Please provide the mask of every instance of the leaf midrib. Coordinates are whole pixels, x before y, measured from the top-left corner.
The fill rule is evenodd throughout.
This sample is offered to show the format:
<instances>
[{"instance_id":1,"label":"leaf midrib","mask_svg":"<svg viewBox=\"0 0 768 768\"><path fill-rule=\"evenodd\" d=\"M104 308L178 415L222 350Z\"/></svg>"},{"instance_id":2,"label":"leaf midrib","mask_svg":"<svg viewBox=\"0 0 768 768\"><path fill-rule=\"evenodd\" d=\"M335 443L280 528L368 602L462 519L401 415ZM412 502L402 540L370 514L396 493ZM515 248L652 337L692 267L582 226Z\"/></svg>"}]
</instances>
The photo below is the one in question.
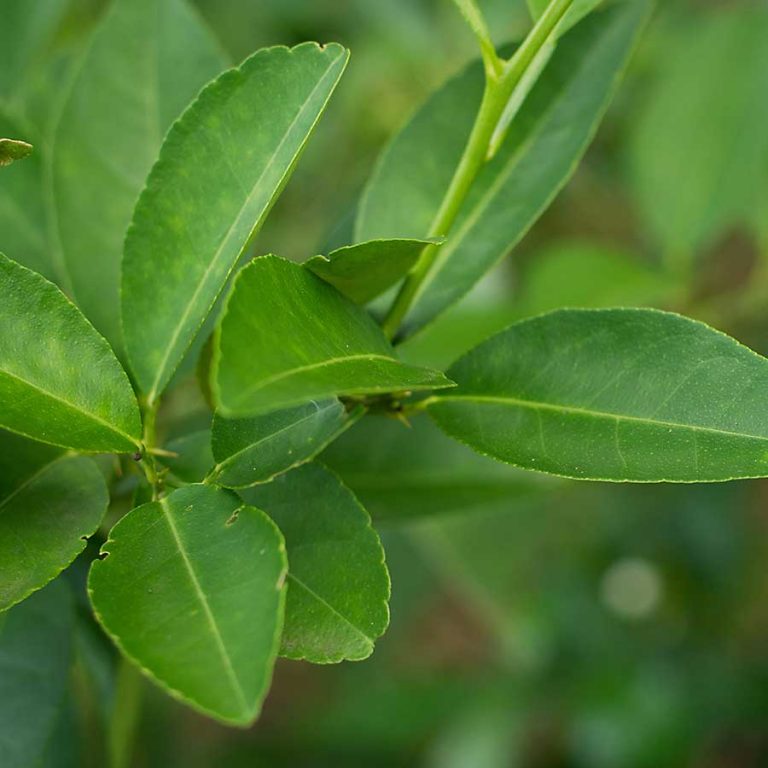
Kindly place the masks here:
<instances>
[{"instance_id":1,"label":"leaf midrib","mask_svg":"<svg viewBox=\"0 0 768 768\"><path fill-rule=\"evenodd\" d=\"M288 579L292 581L298 586L305 590L310 596L321 604L330 612L339 619L352 630L355 635L362 638L368 650L372 651L375 644L375 639L368 636L362 629L357 626L330 603L312 589L302 580L296 576L289 570L288 575Z\"/></svg>"},{"instance_id":2,"label":"leaf midrib","mask_svg":"<svg viewBox=\"0 0 768 768\"><path fill-rule=\"evenodd\" d=\"M89 419L106 428L113 433L126 439L133 445L138 447L140 444L138 440L109 422L95 414L81 409L77 404L72 403L56 394L49 392L30 382L12 373L5 368L0 371L0 377L5 376L24 385L46 397L54 401L59 403L85 418Z\"/></svg>"},{"instance_id":3,"label":"leaf midrib","mask_svg":"<svg viewBox=\"0 0 768 768\"><path fill-rule=\"evenodd\" d=\"M209 262L204 272L172 333L167 345L148 395L149 402L153 402L157 396L160 383L164 376L170 356L177 343L186 322L202 291L214 269L218 265L221 255L244 214L259 191L259 186L281 152L286 142L318 91L333 70L337 62L346 54L343 48L338 55L328 63L325 71L304 101L253 186L252 190L239 210L235 218L223 237L214 255ZM269 203L280 189L293 164L289 162L274 191L267 201L252 228L248 237L238 252L238 258L248 246L251 239L260 226L269 208ZM306 133L294 157L310 137ZM234 265L230 267L229 273Z\"/></svg>"},{"instance_id":4,"label":"leaf midrib","mask_svg":"<svg viewBox=\"0 0 768 768\"><path fill-rule=\"evenodd\" d=\"M529 154L533 145L537 143L542 134L542 126L552 123L552 117L562 105L565 94L569 93L573 84L578 81L579 77L574 77L560 89L558 98L552 100L529 135L509 158L492 184L460 224L455 236L449 238L447 246L441 250L436 258L435 267L422 285L416 301L427 295L429 289L450 258L458 249L498 195L499 191L508 180L512 173ZM608 103L619 79L626 67L627 62L615 72L602 104ZM545 208L562 186L562 182L551 194L538 210ZM597 127L595 117L586 138L587 142L596 133ZM576 71L581 72L588 64L586 58L580 61ZM513 240L518 241L524 235L527 228L523 228ZM501 252L510 248L508 244Z\"/></svg>"},{"instance_id":5,"label":"leaf midrib","mask_svg":"<svg viewBox=\"0 0 768 768\"><path fill-rule=\"evenodd\" d=\"M233 662L225 645L220 629L192 565L174 520L172 512L166 498L161 498L159 503L164 513L164 517L178 549L192 585L211 629L211 633L218 652L221 658L228 681L237 699L242 713L250 712L244 692L235 672ZM243 508L242 506L232 514L236 514Z\"/></svg>"},{"instance_id":6,"label":"leaf midrib","mask_svg":"<svg viewBox=\"0 0 768 768\"><path fill-rule=\"evenodd\" d=\"M746 438L768 442L768 436L739 432L735 432L718 428L691 424L687 424L605 411L601 411L575 406L569 406L504 396L470 395L456 395L436 396L429 401L428 405L434 405L444 402L455 402L468 401L479 404L486 404L507 405L534 410L545 410L564 414L579 415L600 419L620 420L654 426L714 434L742 439Z\"/></svg>"},{"instance_id":7,"label":"leaf midrib","mask_svg":"<svg viewBox=\"0 0 768 768\"><path fill-rule=\"evenodd\" d=\"M72 455L67 453L62 453L44 464L27 477L15 488L7 495L0 499L0 514L11 500L31 485L48 471L52 465Z\"/></svg>"},{"instance_id":8,"label":"leaf midrib","mask_svg":"<svg viewBox=\"0 0 768 768\"><path fill-rule=\"evenodd\" d=\"M246 401L256 392L282 380L301 373L350 362L364 361L383 361L397 364L401 363L396 358L380 354L357 354L343 357L331 358L319 362L296 367L268 377L243 390L237 400L241 404Z\"/></svg>"},{"instance_id":9,"label":"leaf midrib","mask_svg":"<svg viewBox=\"0 0 768 768\"><path fill-rule=\"evenodd\" d=\"M317 407L315 411L268 434L252 442L224 459L215 466L209 475L219 475L231 466L238 459L245 454L250 452L260 445L273 439L317 417L337 404L333 402L323 408Z\"/></svg>"}]
</instances>

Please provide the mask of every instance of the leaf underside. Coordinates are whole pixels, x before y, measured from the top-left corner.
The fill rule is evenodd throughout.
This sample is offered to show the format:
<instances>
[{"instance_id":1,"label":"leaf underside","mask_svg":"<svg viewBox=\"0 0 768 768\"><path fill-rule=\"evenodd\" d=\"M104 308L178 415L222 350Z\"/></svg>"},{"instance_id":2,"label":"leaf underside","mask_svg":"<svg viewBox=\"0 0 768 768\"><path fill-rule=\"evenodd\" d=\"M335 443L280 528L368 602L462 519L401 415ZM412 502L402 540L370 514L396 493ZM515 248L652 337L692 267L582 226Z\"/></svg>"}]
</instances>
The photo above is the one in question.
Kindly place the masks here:
<instances>
[{"instance_id":1,"label":"leaf underside","mask_svg":"<svg viewBox=\"0 0 768 768\"><path fill-rule=\"evenodd\" d=\"M327 256L316 256L305 262L305 267L329 283L358 304L366 304L402 279L414 265L427 245L441 244L442 240L390 239L382 239L346 246L333 251Z\"/></svg>"},{"instance_id":2,"label":"leaf underside","mask_svg":"<svg viewBox=\"0 0 768 768\"><path fill-rule=\"evenodd\" d=\"M397 420L381 416L371 416L364 419L322 453L321 461L335 471L360 500L376 521L405 521L419 518L477 514L494 510L506 510L516 499L551 490L554 483L550 478L521 470L480 455L445 435L424 415L418 415L409 420L409 428Z\"/></svg>"},{"instance_id":3,"label":"leaf underside","mask_svg":"<svg viewBox=\"0 0 768 768\"><path fill-rule=\"evenodd\" d=\"M217 414L214 418L211 439L212 450L217 463L210 476L217 484L233 488L245 487L269 481L275 476L310 460L347 429L362 415L362 408L348 414L341 401L334 399L298 406L247 419L226 419Z\"/></svg>"}]
</instances>

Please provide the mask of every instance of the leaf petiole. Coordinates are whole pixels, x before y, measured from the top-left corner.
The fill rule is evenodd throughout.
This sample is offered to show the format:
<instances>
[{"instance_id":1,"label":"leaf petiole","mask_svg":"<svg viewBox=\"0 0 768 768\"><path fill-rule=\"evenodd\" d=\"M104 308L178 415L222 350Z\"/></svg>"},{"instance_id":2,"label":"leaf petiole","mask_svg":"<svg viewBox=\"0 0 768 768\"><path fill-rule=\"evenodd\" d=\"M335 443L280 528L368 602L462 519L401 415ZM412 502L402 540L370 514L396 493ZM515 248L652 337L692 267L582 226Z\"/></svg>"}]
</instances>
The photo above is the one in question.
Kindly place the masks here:
<instances>
[{"instance_id":1,"label":"leaf petiole","mask_svg":"<svg viewBox=\"0 0 768 768\"><path fill-rule=\"evenodd\" d=\"M139 460L147 480L152 488L152 500L157 500L161 494L162 486L161 477L155 461L155 456L165 453L156 447L156 418L159 405L159 398L151 402L142 403L143 430L142 449Z\"/></svg>"}]
</instances>

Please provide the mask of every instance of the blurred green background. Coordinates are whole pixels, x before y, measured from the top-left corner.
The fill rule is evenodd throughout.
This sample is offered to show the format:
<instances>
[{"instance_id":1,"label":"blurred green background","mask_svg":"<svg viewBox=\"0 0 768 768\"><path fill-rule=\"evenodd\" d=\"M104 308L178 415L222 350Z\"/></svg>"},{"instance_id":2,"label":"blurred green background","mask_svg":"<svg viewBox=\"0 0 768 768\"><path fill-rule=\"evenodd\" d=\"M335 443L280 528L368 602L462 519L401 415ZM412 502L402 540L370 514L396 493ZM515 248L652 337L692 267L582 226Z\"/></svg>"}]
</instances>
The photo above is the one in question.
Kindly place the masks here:
<instances>
[{"instance_id":1,"label":"blurred green background","mask_svg":"<svg viewBox=\"0 0 768 768\"><path fill-rule=\"evenodd\" d=\"M768 485L758 482L676 487L581 484L512 473L449 442L426 423L414 423L412 433L384 417L375 436L358 428L326 457L368 505L384 538L393 583L392 626L368 662L321 668L281 660L262 718L248 733L225 729L177 705L148 685L135 765L184 766L504 768L757 767L768 763ZM674 309L714 324L765 354L768 347L768 8L763 0L662 0L613 106L581 168L560 197L510 258L451 313L405 347L407 356L444 365L478 339L520 317L560 306L648 305ZM299 259L349 240L355 201L380 149L425 96L475 55L474 41L449 0L196 0L234 62L263 45L337 40L353 50L350 68L289 186L255 247ZM41 18L24 66L0 50L0 82L23 81L7 110L43 137L59 87L103 8L97 0L60 0L57 13ZM90 622L83 601L75 698L91 704L61 728L97 739L98 703L110 696L111 651ZM520 37L530 24L523 0L486 0L481 3L498 42ZM85 747L75 764L99 764ZM75 585L82 579L82 563L68 573Z\"/></svg>"}]
</instances>

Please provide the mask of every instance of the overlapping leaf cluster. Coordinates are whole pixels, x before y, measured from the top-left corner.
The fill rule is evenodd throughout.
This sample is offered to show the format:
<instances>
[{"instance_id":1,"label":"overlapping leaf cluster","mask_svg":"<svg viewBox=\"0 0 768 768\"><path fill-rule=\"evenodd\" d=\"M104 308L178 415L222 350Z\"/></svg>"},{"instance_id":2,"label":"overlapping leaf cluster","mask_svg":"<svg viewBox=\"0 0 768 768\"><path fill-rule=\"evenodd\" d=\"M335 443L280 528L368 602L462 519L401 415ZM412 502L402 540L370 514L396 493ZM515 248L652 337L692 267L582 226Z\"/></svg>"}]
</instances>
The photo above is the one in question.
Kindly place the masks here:
<instances>
[{"instance_id":1,"label":"overlapping leaf cluster","mask_svg":"<svg viewBox=\"0 0 768 768\"><path fill-rule=\"evenodd\" d=\"M133 507L110 527L87 581L94 614L125 656L177 697L224 722L249 725L258 715L277 655L323 663L366 658L388 625L389 584L382 546L365 509L337 475L316 459L320 452L365 499L372 477L356 470L355 457L381 458L374 482L383 483L391 462L409 463L406 441L442 439L421 411L458 442L516 467L583 479L694 482L768 475L768 418L760 404L768 383L768 361L701 323L654 310L561 310L518 323L474 348L444 372L402 360L392 342L419 332L459 299L522 238L570 176L600 122L650 10L648 0L622 0L588 15L592 3L531 3L539 19L528 39L505 60L484 44L483 57L433 95L386 148L362 197L353 244L299 263L273 254L249 260L255 237L288 180L344 71L349 53L338 44L267 48L227 71L218 48L182 0L116 0L75 71L40 157L15 162L0 200L29 199L23 211L1 205L0 279L0 611L9 609L46 585L73 561L103 522L116 485L113 464L88 455L118 454L120 473L134 473ZM539 481L468 455L459 444L444 506L505 498ZM211 407L208 422L169 441L163 422L164 398L195 364ZM14 649L59 587L52 585L9 613L0 642ZM435 509L435 497L400 486L393 491L404 516ZM383 323L369 303L397 296ZM477 122L489 103L499 110L492 125ZM482 38L472 2L461 6ZM405 417L417 422L412 436L396 421ZM41 690L58 686L57 674L40 681ZM461 475L478 460L482 472Z\"/></svg>"}]
</instances>

